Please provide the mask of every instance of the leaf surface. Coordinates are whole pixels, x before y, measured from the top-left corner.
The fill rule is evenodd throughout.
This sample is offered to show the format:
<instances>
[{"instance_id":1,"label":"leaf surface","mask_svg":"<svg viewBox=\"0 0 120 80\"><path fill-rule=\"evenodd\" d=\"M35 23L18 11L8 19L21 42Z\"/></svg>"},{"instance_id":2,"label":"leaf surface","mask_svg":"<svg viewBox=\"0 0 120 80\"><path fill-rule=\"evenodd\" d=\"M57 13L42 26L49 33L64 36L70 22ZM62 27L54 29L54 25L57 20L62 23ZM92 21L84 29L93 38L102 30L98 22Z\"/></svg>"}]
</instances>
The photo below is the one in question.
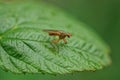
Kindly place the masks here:
<instances>
[{"instance_id":1,"label":"leaf surface","mask_svg":"<svg viewBox=\"0 0 120 80\"><path fill-rule=\"evenodd\" d=\"M0 66L2 69L16 73L41 73L60 74L71 73L75 71L79 71L92 70L92 71L103 68L103 66L107 66L110 62L109 54L109 48L101 38L91 29L86 26L88 25L83 24L83 23L76 20L70 16L60 9L45 3L40 2L40 3L33 2L29 2L25 3L20 2L18 3L0 3ZM63 30L72 34L72 38L66 38L68 43L66 44L65 45L63 41L61 41L57 44L52 43L51 40L55 39L57 37L52 37L47 34L47 33L43 32L43 28L44 29Z\"/></svg>"}]
</instances>

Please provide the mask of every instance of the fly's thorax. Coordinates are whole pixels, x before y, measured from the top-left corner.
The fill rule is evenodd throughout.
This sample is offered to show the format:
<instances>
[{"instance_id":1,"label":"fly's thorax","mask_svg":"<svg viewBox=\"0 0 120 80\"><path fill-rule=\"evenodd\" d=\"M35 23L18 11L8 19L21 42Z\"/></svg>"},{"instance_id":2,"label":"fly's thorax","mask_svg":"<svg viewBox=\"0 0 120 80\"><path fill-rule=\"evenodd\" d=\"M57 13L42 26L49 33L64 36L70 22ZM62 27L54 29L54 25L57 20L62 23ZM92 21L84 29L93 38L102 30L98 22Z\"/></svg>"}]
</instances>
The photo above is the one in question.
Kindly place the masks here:
<instances>
[{"instance_id":1,"label":"fly's thorax","mask_svg":"<svg viewBox=\"0 0 120 80\"><path fill-rule=\"evenodd\" d=\"M66 37L66 33L61 33L61 36L60 34L59 39L64 39Z\"/></svg>"}]
</instances>

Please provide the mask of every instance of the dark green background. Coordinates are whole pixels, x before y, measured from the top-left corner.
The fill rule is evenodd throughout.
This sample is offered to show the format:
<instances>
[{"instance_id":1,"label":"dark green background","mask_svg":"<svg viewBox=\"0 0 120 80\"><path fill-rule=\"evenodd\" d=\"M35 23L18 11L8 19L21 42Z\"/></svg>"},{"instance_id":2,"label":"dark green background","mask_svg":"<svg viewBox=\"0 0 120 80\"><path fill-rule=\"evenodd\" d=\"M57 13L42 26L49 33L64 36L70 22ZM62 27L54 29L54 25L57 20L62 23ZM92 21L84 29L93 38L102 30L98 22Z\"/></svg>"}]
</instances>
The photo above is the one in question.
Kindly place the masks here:
<instances>
[{"instance_id":1,"label":"dark green background","mask_svg":"<svg viewBox=\"0 0 120 80\"><path fill-rule=\"evenodd\" d=\"M99 70L95 72L81 72L72 74L60 75L55 76L51 75L33 74L20 75L11 73L9 72L5 72L0 69L0 80L120 80L120 72L119 74L120 68L120 32L120 0L42 0L49 3L51 3L60 7L65 10L69 13L74 16L81 21L89 25L90 25L90 27L96 30L101 37L110 45L111 49L111 55L110 53L112 60L112 64L108 67L104 68L103 70Z\"/></svg>"}]
</instances>

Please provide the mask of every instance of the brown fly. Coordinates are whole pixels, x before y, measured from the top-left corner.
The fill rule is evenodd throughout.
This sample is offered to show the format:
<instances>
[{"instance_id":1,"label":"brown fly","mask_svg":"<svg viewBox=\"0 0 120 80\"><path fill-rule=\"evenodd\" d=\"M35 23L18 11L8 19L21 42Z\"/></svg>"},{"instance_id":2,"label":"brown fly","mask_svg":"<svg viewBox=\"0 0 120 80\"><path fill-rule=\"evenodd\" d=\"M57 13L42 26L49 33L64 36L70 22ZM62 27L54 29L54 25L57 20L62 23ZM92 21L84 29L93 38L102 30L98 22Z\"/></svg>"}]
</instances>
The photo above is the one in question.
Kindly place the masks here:
<instances>
[{"instance_id":1,"label":"brown fly","mask_svg":"<svg viewBox=\"0 0 120 80\"><path fill-rule=\"evenodd\" d=\"M61 30L49 30L46 29L42 31L48 32L49 36L58 36L60 38L58 39L52 40L52 42L57 43L61 40L63 40L65 44L66 42L67 44L66 38L65 40L66 36L69 38L72 36L70 33L67 33Z\"/></svg>"}]
</instances>

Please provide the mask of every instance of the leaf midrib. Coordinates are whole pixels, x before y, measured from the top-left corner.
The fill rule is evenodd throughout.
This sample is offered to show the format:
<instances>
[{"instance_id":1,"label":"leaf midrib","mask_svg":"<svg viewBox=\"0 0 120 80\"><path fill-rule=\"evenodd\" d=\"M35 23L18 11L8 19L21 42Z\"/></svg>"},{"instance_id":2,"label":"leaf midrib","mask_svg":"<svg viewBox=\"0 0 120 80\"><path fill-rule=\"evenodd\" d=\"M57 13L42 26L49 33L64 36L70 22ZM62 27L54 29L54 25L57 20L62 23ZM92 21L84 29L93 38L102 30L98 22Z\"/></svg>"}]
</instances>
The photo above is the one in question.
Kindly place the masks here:
<instances>
[{"instance_id":1,"label":"leaf midrib","mask_svg":"<svg viewBox=\"0 0 120 80\"><path fill-rule=\"evenodd\" d=\"M0 35L0 41L4 36L4 35L16 29L17 27L18 29L17 25L14 25L14 26L10 28L1 34Z\"/></svg>"},{"instance_id":2,"label":"leaf midrib","mask_svg":"<svg viewBox=\"0 0 120 80\"><path fill-rule=\"evenodd\" d=\"M40 40L38 41L38 40L30 40L30 39L20 39L20 38L7 38L7 37L2 38L7 40L10 39L10 40L20 40L20 41L33 41L33 42L50 43L50 41L42 41L42 40ZM67 45L66 47L73 48L73 49L76 48L79 49L78 47L70 46L70 45L69 46ZM92 52L88 52L87 50L82 50L83 51L87 52L87 53L91 53L92 54ZM82 48L81 48L82 49ZM81 50L80 51L81 51Z\"/></svg>"}]
</instances>

